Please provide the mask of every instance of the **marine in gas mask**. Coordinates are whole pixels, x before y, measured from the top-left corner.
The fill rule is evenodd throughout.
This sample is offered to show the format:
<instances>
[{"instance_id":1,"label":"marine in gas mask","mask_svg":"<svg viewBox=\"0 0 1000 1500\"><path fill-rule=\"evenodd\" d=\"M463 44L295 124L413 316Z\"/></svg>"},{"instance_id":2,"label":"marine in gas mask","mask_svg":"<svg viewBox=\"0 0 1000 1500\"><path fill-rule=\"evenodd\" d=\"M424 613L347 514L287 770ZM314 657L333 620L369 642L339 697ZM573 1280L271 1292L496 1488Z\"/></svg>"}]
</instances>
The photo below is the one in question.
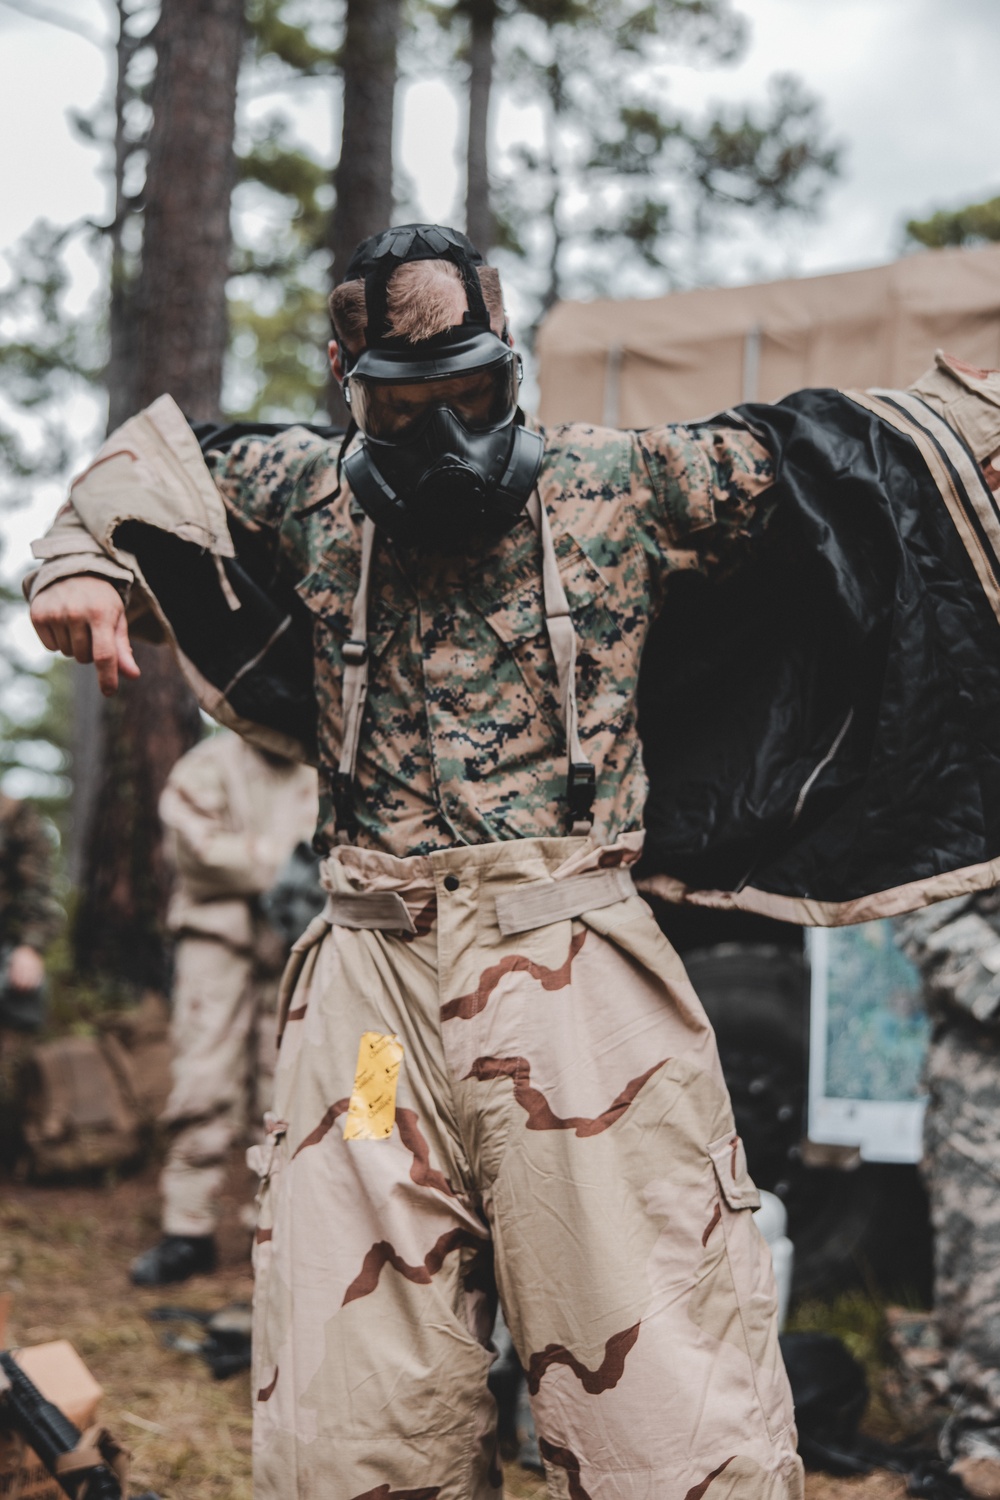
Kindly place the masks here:
<instances>
[{"instance_id":1,"label":"marine in gas mask","mask_svg":"<svg viewBox=\"0 0 1000 1500\"><path fill-rule=\"evenodd\" d=\"M464 550L495 541L513 524L526 505L542 464L543 439L527 427L517 401L523 368L507 329L498 277L463 234L438 226L409 225L395 228L361 243L330 303L335 335L329 346L332 370L341 384L352 417L342 452L342 472L363 509L392 541L439 551ZM412 274L419 262L435 261L434 276ZM446 310L451 325L441 330L441 310Z\"/></svg>"}]
</instances>

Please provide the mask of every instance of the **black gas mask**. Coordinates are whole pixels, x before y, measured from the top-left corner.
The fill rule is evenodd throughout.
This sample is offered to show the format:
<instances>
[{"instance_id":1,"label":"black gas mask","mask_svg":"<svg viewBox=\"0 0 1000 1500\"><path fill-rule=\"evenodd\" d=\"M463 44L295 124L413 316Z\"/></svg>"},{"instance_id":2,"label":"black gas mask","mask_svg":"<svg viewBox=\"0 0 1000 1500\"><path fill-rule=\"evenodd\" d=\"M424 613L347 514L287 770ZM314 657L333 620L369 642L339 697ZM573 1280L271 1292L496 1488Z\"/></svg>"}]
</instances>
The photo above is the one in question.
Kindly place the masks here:
<instances>
[{"instance_id":1,"label":"black gas mask","mask_svg":"<svg viewBox=\"0 0 1000 1500\"><path fill-rule=\"evenodd\" d=\"M538 478L543 452L543 439L526 428L517 401L522 372L520 357L491 328L475 266L483 261L464 235L438 226L415 225L392 229L358 247L345 279L364 276L367 314L366 347L346 367L343 391L362 442L343 460L343 471L359 504L385 534L396 541L439 551L459 551L503 536L523 510ZM460 270L469 308L461 324L417 344L386 334L387 281L399 264L420 259L450 260Z\"/></svg>"}]
</instances>

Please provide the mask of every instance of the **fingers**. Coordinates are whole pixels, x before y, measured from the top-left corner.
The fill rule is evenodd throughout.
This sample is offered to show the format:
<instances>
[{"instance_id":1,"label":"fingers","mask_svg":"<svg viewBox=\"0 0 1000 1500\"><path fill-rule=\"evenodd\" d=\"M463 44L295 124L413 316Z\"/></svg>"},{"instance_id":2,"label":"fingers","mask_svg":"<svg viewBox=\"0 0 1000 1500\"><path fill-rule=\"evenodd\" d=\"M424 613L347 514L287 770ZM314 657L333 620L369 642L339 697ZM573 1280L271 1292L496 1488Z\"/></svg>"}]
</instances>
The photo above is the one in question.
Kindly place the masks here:
<instances>
[{"instance_id":1,"label":"fingers","mask_svg":"<svg viewBox=\"0 0 1000 1500\"><path fill-rule=\"evenodd\" d=\"M141 674L132 653L123 603L117 590L106 580L87 575L73 575L42 590L32 603L31 618L41 641L49 650L57 650L81 663L95 662L101 692L108 696L118 689L119 673L134 679Z\"/></svg>"},{"instance_id":2,"label":"fingers","mask_svg":"<svg viewBox=\"0 0 1000 1500\"><path fill-rule=\"evenodd\" d=\"M56 637L55 631L47 621L32 620L36 633L44 646L51 651L60 651L61 647Z\"/></svg>"},{"instance_id":3,"label":"fingers","mask_svg":"<svg viewBox=\"0 0 1000 1500\"><path fill-rule=\"evenodd\" d=\"M127 618L123 610L118 619L115 628L115 638L118 668L123 675L130 678L138 678L141 674L133 654L129 638Z\"/></svg>"},{"instance_id":4,"label":"fingers","mask_svg":"<svg viewBox=\"0 0 1000 1500\"><path fill-rule=\"evenodd\" d=\"M91 660L91 655L96 668L100 690L106 697L117 692L119 656L116 623L104 615L94 619L89 629L91 654L85 657L77 656L77 660Z\"/></svg>"}]
</instances>

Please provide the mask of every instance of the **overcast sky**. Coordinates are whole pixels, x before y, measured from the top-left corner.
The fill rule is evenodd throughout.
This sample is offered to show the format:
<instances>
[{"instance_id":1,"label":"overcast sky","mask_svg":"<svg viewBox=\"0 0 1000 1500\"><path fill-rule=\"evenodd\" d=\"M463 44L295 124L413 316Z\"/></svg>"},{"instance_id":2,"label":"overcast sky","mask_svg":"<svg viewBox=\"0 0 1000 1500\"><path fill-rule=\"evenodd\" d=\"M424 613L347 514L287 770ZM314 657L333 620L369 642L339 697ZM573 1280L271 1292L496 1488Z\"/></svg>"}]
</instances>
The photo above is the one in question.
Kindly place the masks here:
<instances>
[{"instance_id":1,"label":"overcast sky","mask_svg":"<svg viewBox=\"0 0 1000 1500\"><path fill-rule=\"evenodd\" d=\"M843 173L816 222L733 246L726 278L807 273L877 263L898 254L905 218L1000 192L998 105L1000 93L1000 0L745 0L737 6L750 18L753 37L745 60L737 67L702 72L680 66L671 70L669 86L674 101L694 109L710 100L762 97L766 79L778 70L797 73L822 100L831 135L844 146ZM81 37L25 18L0 0L0 137L5 142L0 197L0 249L9 246L40 216L62 224L82 215L101 215L106 205L95 152L73 138L66 112L91 109L107 82L107 63L99 50ZM456 155L459 109L444 84L424 83L406 87L399 112L399 156L419 195L421 211L431 220L455 216L461 188ZM29 513L5 517L6 571L20 570L27 559L27 540L57 499L51 490L33 498ZM332 151L333 115L323 84L301 91L301 128L323 151ZM99 0L31 0L39 6L105 33L108 8ZM496 124L503 138L525 128L524 117L504 108ZM80 295L94 284L80 259Z\"/></svg>"}]
</instances>

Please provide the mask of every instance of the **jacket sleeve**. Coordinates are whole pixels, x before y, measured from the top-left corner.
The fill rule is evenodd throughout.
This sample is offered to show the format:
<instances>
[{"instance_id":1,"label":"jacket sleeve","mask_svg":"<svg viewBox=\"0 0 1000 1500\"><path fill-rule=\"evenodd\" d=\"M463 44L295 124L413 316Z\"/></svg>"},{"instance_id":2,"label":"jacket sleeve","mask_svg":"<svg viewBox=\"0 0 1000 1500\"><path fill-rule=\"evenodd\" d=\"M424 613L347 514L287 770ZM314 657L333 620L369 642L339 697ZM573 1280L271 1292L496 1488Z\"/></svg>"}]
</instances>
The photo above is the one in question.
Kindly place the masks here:
<instances>
[{"instance_id":1,"label":"jacket sleeve","mask_svg":"<svg viewBox=\"0 0 1000 1500\"><path fill-rule=\"evenodd\" d=\"M773 508L774 463L767 447L750 429L722 421L718 424L670 425L635 433L638 472L633 494L641 540L655 578L661 585L674 571L696 572L712 578L733 571L750 552L755 536L764 529Z\"/></svg>"},{"instance_id":2,"label":"jacket sleeve","mask_svg":"<svg viewBox=\"0 0 1000 1500\"><path fill-rule=\"evenodd\" d=\"M158 808L167 836L168 846L186 895L197 902L258 895L272 885L283 857L271 839L236 826L224 777L210 756L195 754L179 761L169 776Z\"/></svg>"},{"instance_id":3,"label":"jacket sleeve","mask_svg":"<svg viewBox=\"0 0 1000 1500\"><path fill-rule=\"evenodd\" d=\"M104 577L118 589L127 606L134 577L130 569L109 555L92 536L78 516L71 502L67 502L57 514L51 526L42 538L32 543L32 553L41 565L27 574L22 583L24 594L29 603L44 589L66 577L82 575Z\"/></svg>"}]
</instances>

